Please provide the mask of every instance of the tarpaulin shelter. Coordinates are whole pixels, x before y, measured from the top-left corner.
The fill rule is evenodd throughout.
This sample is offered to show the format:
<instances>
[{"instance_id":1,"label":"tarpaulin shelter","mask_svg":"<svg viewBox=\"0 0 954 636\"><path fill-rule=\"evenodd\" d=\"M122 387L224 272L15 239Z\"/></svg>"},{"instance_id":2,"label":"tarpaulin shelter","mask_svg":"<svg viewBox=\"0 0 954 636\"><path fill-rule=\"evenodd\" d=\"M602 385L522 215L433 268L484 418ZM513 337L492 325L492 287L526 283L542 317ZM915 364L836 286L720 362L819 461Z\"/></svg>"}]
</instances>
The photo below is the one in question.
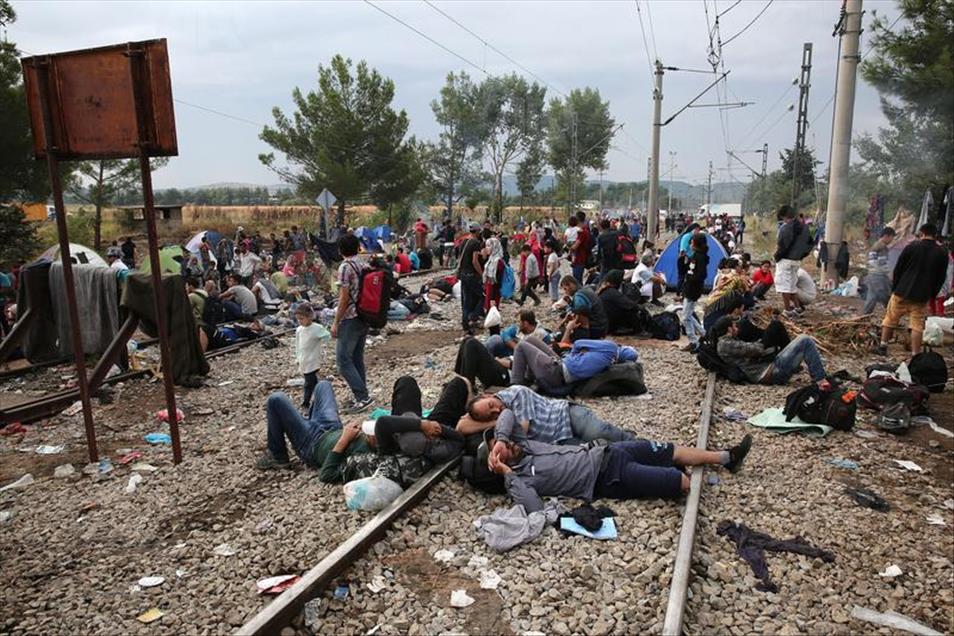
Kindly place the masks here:
<instances>
[{"instance_id":1,"label":"tarpaulin shelter","mask_svg":"<svg viewBox=\"0 0 954 636\"><path fill-rule=\"evenodd\" d=\"M186 258L186 254L181 246L176 245L162 247L159 252L160 269L161 273L167 273L180 274L183 259ZM148 255L141 265L140 272L151 272L151 264L150 259Z\"/></svg>"},{"instance_id":2,"label":"tarpaulin shelter","mask_svg":"<svg viewBox=\"0 0 954 636\"><path fill-rule=\"evenodd\" d=\"M382 241L386 242L390 242L392 239L392 232L390 226L385 224L383 224L375 227L371 230L375 238Z\"/></svg>"},{"instance_id":3,"label":"tarpaulin shelter","mask_svg":"<svg viewBox=\"0 0 954 636\"><path fill-rule=\"evenodd\" d=\"M665 274L668 289L675 290L679 283L678 261L680 236L678 236L669 243L660 256L654 268L656 272ZM722 244L710 234L704 232L708 246L708 254L709 260L704 287L707 291L711 289L718 270L719 261L729 256Z\"/></svg>"},{"instance_id":4,"label":"tarpaulin shelter","mask_svg":"<svg viewBox=\"0 0 954 636\"><path fill-rule=\"evenodd\" d=\"M71 261L75 264L85 264L108 267L108 263L97 253L91 248L75 243L69 243L69 249ZM45 251L40 257L54 262L60 260L60 246L56 244Z\"/></svg>"},{"instance_id":5,"label":"tarpaulin shelter","mask_svg":"<svg viewBox=\"0 0 954 636\"><path fill-rule=\"evenodd\" d=\"M383 250L378 238L375 234L374 230L364 226L358 228L354 231L354 235L358 237L364 250L367 252L382 252Z\"/></svg>"},{"instance_id":6,"label":"tarpaulin shelter","mask_svg":"<svg viewBox=\"0 0 954 636\"><path fill-rule=\"evenodd\" d=\"M221 234L215 231L201 231L192 237L186 244L186 249L190 252L198 256L200 251L201 238L206 237L208 243L210 248L209 253L210 260L214 264L218 263L214 252L218 243L221 238Z\"/></svg>"}]
</instances>

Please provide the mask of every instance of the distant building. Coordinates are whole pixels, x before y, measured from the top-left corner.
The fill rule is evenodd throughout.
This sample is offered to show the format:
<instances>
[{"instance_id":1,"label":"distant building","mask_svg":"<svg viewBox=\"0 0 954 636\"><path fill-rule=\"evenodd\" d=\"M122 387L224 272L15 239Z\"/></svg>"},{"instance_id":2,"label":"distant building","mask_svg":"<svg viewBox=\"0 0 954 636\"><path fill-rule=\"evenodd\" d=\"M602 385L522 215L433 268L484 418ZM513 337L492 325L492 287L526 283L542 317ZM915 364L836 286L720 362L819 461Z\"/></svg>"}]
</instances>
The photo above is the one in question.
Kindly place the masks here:
<instances>
[{"instance_id":1,"label":"distant building","mask_svg":"<svg viewBox=\"0 0 954 636\"><path fill-rule=\"evenodd\" d=\"M154 205L157 230L173 230L181 227L183 219L182 212L183 204ZM145 230L145 208L141 205L118 206L117 219L129 229L140 227Z\"/></svg>"}]
</instances>

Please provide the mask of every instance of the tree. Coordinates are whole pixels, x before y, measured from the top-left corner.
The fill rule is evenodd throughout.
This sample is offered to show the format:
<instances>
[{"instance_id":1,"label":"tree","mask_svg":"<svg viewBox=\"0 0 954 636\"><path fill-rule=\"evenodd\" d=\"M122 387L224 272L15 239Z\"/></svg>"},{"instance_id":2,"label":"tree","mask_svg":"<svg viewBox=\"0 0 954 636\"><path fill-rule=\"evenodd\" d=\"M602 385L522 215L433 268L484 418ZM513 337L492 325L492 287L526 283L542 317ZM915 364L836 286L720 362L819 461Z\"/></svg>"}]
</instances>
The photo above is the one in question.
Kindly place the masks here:
<instances>
[{"instance_id":1,"label":"tree","mask_svg":"<svg viewBox=\"0 0 954 636\"><path fill-rule=\"evenodd\" d=\"M569 204L574 205L578 196L570 196L570 189L577 191L576 185L583 180L585 168L599 170L608 168L605 160L615 129L615 122L609 112L609 103L602 100L598 90L588 88L574 89L563 101L555 99L550 102L547 130L548 160L558 174L560 184L558 190Z\"/></svg>"},{"instance_id":2,"label":"tree","mask_svg":"<svg viewBox=\"0 0 954 636\"><path fill-rule=\"evenodd\" d=\"M780 206L791 202L793 180L794 158L793 149L784 149L779 155L783 167L768 174L765 179L754 179L747 186L744 196L745 200L752 202L752 207L762 208L764 203L765 210L768 212L777 210ZM806 148L799 160L800 192L796 207L796 211L812 205L823 205L825 201L818 201L816 195L816 167L822 163L816 159L812 149Z\"/></svg>"},{"instance_id":3,"label":"tree","mask_svg":"<svg viewBox=\"0 0 954 636\"><path fill-rule=\"evenodd\" d=\"M318 65L318 90L303 94L297 86L292 94L296 110L289 119L278 107L273 109L274 127L266 126L259 136L263 141L286 156L289 166L278 166L274 153L258 155L261 162L279 175L285 183L295 184L300 195L312 200L326 187L338 198L337 223L343 226L346 204L356 200L375 200L381 203L394 203L393 197L418 185L402 181L420 173L407 164L416 156L413 139L404 140L409 126L406 112L393 110L394 83L361 61L355 67L351 60L335 54L328 67Z\"/></svg>"},{"instance_id":4,"label":"tree","mask_svg":"<svg viewBox=\"0 0 954 636\"><path fill-rule=\"evenodd\" d=\"M466 72L449 73L440 93L440 100L432 101L431 108L441 129L437 143L427 143L425 153L427 169L433 189L438 193L445 206L445 217L451 219L454 206L468 189L476 187L480 180L479 166L480 154L480 140L482 136L480 110L478 106L479 92Z\"/></svg>"},{"instance_id":5,"label":"tree","mask_svg":"<svg viewBox=\"0 0 954 636\"><path fill-rule=\"evenodd\" d=\"M954 40L954 3L935 0L901 0L898 5L904 19L903 27L896 32L889 29L885 19L880 16L871 23L873 53L861 65L862 76L879 91L881 108L888 125L879 129L877 136L863 135L855 142L864 169L883 175L883 190L895 190L905 205L918 207L925 190L954 182Z\"/></svg>"},{"instance_id":6,"label":"tree","mask_svg":"<svg viewBox=\"0 0 954 636\"><path fill-rule=\"evenodd\" d=\"M0 247L0 265L17 263L31 259L36 253L40 247L35 224L27 221L23 211L19 206L0 204Z\"/></svg>"},{"instance_id":7,"label":"tree","mask_svg":"<svg viewBox=\"0 0 954 636\"><path fill-rule=\"evenodd\" d=\"M477 100L480 111L480 125L482 152L489 165L492 181L493 203L493 214L496 221L500 221L503 205L503 175L508 165L531 153L540 155L545 131L545 98L546 90L535 83L531 84L515 74L503 77L491 77L480 83Z\"/></svg>"},{"instance_id":8,"label":"tree","mask_svg":"<svg viewBox=\"0 0 954 636\"><path fill-rule=\"evenodd\" d=\"M536 186L542 176L545 164L544 155L542 147L538 146L527 151L516 170L517 184L521 197L520 207L522 209L527 199L532 199Z\"/></svg>"}]
</instances>

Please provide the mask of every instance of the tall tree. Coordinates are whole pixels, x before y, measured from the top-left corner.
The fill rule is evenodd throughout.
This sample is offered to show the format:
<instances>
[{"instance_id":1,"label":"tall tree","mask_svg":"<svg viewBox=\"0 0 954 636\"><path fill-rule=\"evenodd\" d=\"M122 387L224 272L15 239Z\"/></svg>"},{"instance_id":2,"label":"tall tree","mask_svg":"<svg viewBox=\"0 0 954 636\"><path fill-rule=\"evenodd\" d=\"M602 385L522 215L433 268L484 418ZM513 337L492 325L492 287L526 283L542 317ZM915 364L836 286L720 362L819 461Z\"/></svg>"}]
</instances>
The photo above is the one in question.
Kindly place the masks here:
<instances>
[{"instance_id":1,"label":"tall tree","mask_svg":"<svg viewBox=\"0 0 954 636\"><path fill-rule=\"evenodd\" d=\"M516 172L517 184L521 197L521 210L526 201L533 199L534 191L542 176L545 165L545 161L543 148L538 146L529 150L523 157L518 166Z\"/></svg>"},{"instance_id":2,"label":"tall tree","mask_svg":"<svg viewBox=\"0 0 954 636\"><path fill-rule=\"evenodd\" d=\"M391 203L391 193L404 191L411 183L395 189L400 174L405 178L418 173L407 164L415 159L414 141L405 139L408 128L408 118L405 112L393 109L394 83L361 61L355 67L351 60L336 54L327 67L320 65L318 71L318 90L303 94L297 86L292 94L296 109L290 118L277 107L273 109L274 127L266 125L259 137L286 157L289 165L277 165L274 153L260 154L259 159L287 183L294 184L301 195L313 200L326 187L338 198L337 224L344 225L347 202L376 200L380 203Z\"/></svg>"},{"instance_id":3,"label":"tall tree","mask_svg":"<svg viewBox=\"0 0 954 636\"><path fill-rule=\"evenodd\" d=\"M515 74L502 77L490 77L480 84L478 101L481 117L482 149L491 173L493 197L492 213L499 223L503 206L503 175L509 164L531 153L541 154L545 131L545 89L535 83L531 84Z\"/></svg>"},{"instance_id":4,"label":"tall tree","mask_svg":"<svg viewBox=\"0 0 954 636\"><path fill-rule=\"evenodd\" d=\"M892 31L882 16L871 24L873 53L862 64L862 77L878 90L887 126L880 128L877 136L862 135L855 145L865 167L884 176L889 189L897 189L906 205L916 206L926 189L954 182L954 50L954 3L942 0L900 0L899 5L904 21L898 31Z\"/></svg>"},{"instance_id":5,"label":"tall tree","mask_svg":"<svg viewBox=\"0 0 954 636\"><path fill-rule=\"evenodd\" d=\"M479 103L479 91L466 72L449 73L440 93L440 99L432 101L431 108L441 129L437 142L426 144L426 162L433 188L438 192L445 207L445 218L452 218L453 207L464 195L465 191L476 186L480 182L479 164L481 147L480 142L483 134Z\"/></svg>"},{"instance_id":6,"label":"tall tree","mask_svg":"<svg viewBox=\"0 0 954 636\"><path fill-rule=\"evenodd\" d=\"M776 210L781 205L790 203L793 183L794 159L793 149L785 149L778 155L782 163L781 168L768 174L765 180L755 179L748 184L743 197L755 207L761 207L764 203L767 212ZM816 196L816 167L822 163L816 159L811 148L806 148L799 161L799 197L795 208L800 209L819 203Z\"/></svg>"},{"instance_id":7,"label":"tall tree","mask_svg":"<svg viewBox=\"0 0 954 636\"><path fill-rule=\"evenodd\" d=\"M587 87L583 89L575 89L563 100L553 99L550 104L547 131L548 161L558 174L559 180L558 192L566 197L570 186L583 180L586 169L600 170L607 168L606 157L615 129L615 122L610 113L608 101L602 101L598 90Z\"/></svg>"}]
</instances>

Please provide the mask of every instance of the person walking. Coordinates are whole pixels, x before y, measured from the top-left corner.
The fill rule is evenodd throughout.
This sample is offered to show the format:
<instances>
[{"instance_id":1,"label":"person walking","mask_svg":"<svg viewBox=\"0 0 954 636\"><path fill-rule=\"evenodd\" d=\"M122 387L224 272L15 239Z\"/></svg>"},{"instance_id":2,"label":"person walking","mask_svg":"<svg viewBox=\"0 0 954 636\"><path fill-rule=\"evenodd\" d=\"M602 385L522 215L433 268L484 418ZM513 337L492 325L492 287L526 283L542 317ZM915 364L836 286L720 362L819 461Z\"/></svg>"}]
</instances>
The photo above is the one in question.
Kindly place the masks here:
<instances>
[{"instance_id":1,"label":"person walking","mask_svg":"<svg viewBox=\"0 0 954 636\"><path fill-rule=\"evenodd\" d=\"M368 266L357 258L360 242L356 236L347 234L338 239L339 250L344 259L338 270L339 299L331 333L336 340L336 361L338 370L349 386L353 395L352 401L343 410L344 414L358 413L368 408L372 402L367 386L364 352L369 325L357 315L356 299L360 293L361 274Z\"/></svg>"},{"instance_id":2,"label":"person walking","mask_svg":"<svg viewBox=\"0 0 954 636\"><path fill-rule=\"evenodd\" d=\"M889 266L889 247L895 237L896 233L892 227L884 227L878 239L870 248L867 259L866 291L865 302L862 312L863 315L871 314L875 307L879 304L887 307L891 294L891 270Z\"/></svg>"},{"instance_id":3,"label":"person walking","mask_svg":"<svg viewBox=\"0 0 954 636\"><path fill-rule=\"evenodd\" d=\"M709 260L707 239L704 234L700 233L693 236L691 243L692 255L687 266L683 291L683 310L682 321L689 343L683 350L694 351L698 346L700 338L704 335L704 329L695 312L696 305L702 294L707 274Z\"/></svg>"}]
</instances>

